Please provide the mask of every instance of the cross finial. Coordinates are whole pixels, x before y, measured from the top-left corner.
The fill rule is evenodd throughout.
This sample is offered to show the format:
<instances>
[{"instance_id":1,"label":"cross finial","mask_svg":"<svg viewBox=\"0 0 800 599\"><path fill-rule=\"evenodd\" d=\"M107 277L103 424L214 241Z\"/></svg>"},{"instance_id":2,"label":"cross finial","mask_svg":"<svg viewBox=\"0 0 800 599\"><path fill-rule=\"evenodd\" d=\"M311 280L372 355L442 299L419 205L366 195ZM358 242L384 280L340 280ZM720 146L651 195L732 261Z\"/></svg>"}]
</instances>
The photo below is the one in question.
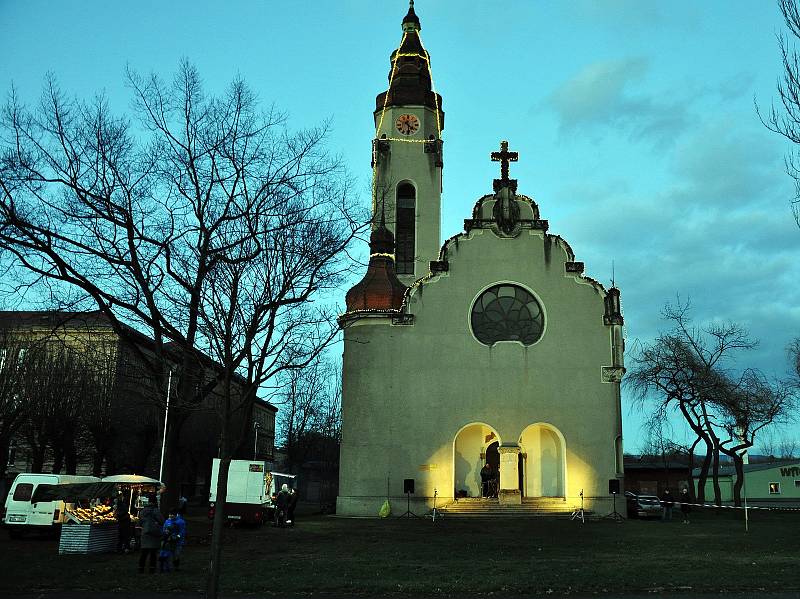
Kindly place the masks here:
<instances>
[{"instance_id":1,"label":"cross finial","mask_svg":"<svg viewBox=\"0 0 800 599\"><path fill-rule=\"evenodd\" d=\"M508 152L508 141L504 140L501 143L501 152L491 152L491 160L497 162L497 161L501 162L501 181L509 181L509 162L513 162L518 160L518 152Z\"/></svg>"},{"instance_id":2,"label":"cross finial","mask_svg":"<svg viewBox=\"0 0 800 599\"><path fill-rule=\"evenodd\" d=\"M509 176L509 162L513 162L518 161L518 152L512 152L508 151L508 141L504 140L500 143L501 148L501 152L492 152L490 156L492 161L499 162L501 163L501 177L499 180L495 179L495 190L508 185L516 188L516 180L510 179Z\"/></svg>"}]
</instances>

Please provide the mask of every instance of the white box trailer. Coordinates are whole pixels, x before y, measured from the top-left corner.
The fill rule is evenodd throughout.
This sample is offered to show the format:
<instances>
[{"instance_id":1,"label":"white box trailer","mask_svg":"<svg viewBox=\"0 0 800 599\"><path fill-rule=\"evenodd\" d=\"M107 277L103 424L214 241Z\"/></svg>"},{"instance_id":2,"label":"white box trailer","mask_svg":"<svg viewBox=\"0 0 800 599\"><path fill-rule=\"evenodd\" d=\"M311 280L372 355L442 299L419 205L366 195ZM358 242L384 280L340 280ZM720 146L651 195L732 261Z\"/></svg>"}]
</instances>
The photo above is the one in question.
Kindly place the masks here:
<instances>
[{"instance_id":1,"label":"white box trailer","mask_svg":"<svg viewBox=\"0 0 800 599\"><path fill-rule=\"evenodd\" d=\"M290 487L296 487L296 475L274 472L269 470L269 462L254 460L231 460L229 469L225 510L227 521L259 524L272 519L274 510L273 497L280 489L285 483ZM213 519L215 513L217 497L217 484L220 460L215 458L212 464L211 484L209 498L209 518Z\"/></svg>"},{"instance_id":2,"label":"white box trailer","mask_svg":"<svg viewBox=\"0 0 800 599\"><path fill-rule=\"evenodd\" d=\"M19 473L15 479L10 489L5 505L5 514L3 522L12 537L17 537L28 531L44 531L52 529L65 521L65 509L71 505L61 501L49 501L32 503L31 499L37 487L41 484L90 483L101 481L98 477L73 475L26 473Z\"/></svg>"}]
</instances>

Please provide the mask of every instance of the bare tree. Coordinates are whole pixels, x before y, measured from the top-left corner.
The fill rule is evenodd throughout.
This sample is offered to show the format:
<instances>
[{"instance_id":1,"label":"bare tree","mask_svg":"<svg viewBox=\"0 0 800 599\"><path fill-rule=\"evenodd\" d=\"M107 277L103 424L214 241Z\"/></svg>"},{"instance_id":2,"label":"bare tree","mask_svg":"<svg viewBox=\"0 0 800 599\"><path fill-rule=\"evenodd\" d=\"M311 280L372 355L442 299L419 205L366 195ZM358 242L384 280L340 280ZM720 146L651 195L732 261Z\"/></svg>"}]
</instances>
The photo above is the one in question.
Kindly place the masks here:
<instances>
[{"instance_id":1,"label":"bare tree","mask_svg":"<svg viewBox=\"0 0 800 599\"><path fill-rule=\"evenodd\" d=\"M117 377L122 375L117 369L118 353L106 344L85 348L83 367L82 403L83 407L82 411L86 445L91 447L92 471L93 476L102 476L103 468L111 454L117 438L112 409L115 396L120 392L117 383Z\"/></svg>"},{"instance_id":2,"label":"bare tree","mask_svg":"<svg viewBox=\"0 0 800 599\"><path fill-rule=\"evenodd\" d=\"M24 352L25 347L18 336L8 329L0 329L0 478L4 477L9 459L9 453L12 440L25 422L29 405L24 399L23 394L24 369L21 364L20 351Z\"/></svg>"},{"instance_id":3,"label":"bare tree","mask_svg":"<svg viewBox=\"0 0 800 599\"><path fill-rule=\"evenodd\" d=\"M272 401L280 407L280 423L279 432L286 454L289 467L294 471L308 459L309 451L309 432L336 434L336 416L339 409L335 402L335 384L336 372L330 364L321 360L315 360L304 369L286 372L280 392Z\"/></svg>"},{"instance_id":4,"label":"bare tree","mask_svg":"<svg viewBox=\"0 0 800 599\"><path fill-rule=\"evenodd\" d=\"M800 56L793 42L800 39L800 10L797 0L778 0L778 4L789 34L777 35L783 70L782 77L778 80L777 89L779 98L778 105L773 102L767 114L763 114L756 102L756 111L761 121L768 129L783 136L794 144L800 144ZM791 205L795 220L800 227L800 152L794 148L785 157L786 172L794 179L796 193Z\"/></svg>"},{"instance_id":5,"label":"bare tree","mask_svg":"<svg viewBox=\"0 0 800 599\"><path fill-rule=\"evenodd\" d=\"M744 481L743 454L755 445L757 436L766 428L774 424L784 424L793 418L796 405L795 397L790 386L782 382L770 382L758 371L747 368L725 393L721 394L715 401L717 417L713 422L715 429L719 431L717 438L718 449L732 460L737 474L733 490L736 505L741 504L741 491Z\"/></svg>"},{"instance_id":6,"label":"bare tree","mask_svg":"<svg viewBox=\"0 0 800 599\"><path fill-rule=\"evenodd\" d=\"M0 246L15 258L6 272L22 285L48 284L59 290L76 290L78 301L93 303L107 315L119 336L134 343L126 322L154 339L152 354L139 356L149 367L158 388L165 389L168 355L178 355L177 392L170 409L165 470L169 501L177 495L177 451L180 428L189 412L210 397L218 407L222 455L207 594L216 598L228 464L250 423L252 405L260 388L282 371L302 368L336 335L334 309L326 303L325 292L339 284L351 265L343 253L366 221L350 196L351 184L339 160L324 152L325 126L290 134L283 116L275 111L260 112L255 96L240 79L219 96L206 95L196 69L184 62L171 83L129 72L127 80L134 95L136 126L112 115L102 96L90 104L66 99L52 80L48 82L40 108L32 113L13 94L3 114L0 183ZM209 370L208 355L216 362Z\"/></svg>"},{"instance_id":7,"label":"bare tree","mask_svg":"<svg viewBox=\"0 0 800 599\"><path fill-rule=\"evenodd\" d=\"M33 472L42 472L48 457L52 455L52 471L57 474L64 469L68 475L76 473L84 428L83 415L84 409L85 367L76 351L58 342L52 342L47 339L29 340L19 364L22 373L21 396L27 407L25 417L21 429L31 453L31 468Z\"/></svg>"},{"instance_id":8,"label":"bare tree","mask_svg":"<svg viewBox=\"0 0 800 599\"><path fill-rule=\"evenodd\" d=\"M741 485L743 481L742 452L752 446L757 435L766 427L792 416L795 398L788 384L768 382L759 371L746 369L736 376L731 368L731 359L737 351L754 348L756 344L740 326L734 323L713 324L701 329L692 325L689 315L690 304L678 302L675 306L666 305L663 317L672 324L672 330L662 334L651 344L643 346L633 357L634 366L625 378L640 405L650 409L650 423L664 422L676 410L695 437L688 447L689 468L694 468L694 447L703 442L706 451L698 479L698 500L705 501L704 490L709 471L711 472L716 504L721 503L721 492L718 481L721 452L732 458L737 470L737 482L734 489L734 499L739 503Z\"/></svg>"}]
</instances>

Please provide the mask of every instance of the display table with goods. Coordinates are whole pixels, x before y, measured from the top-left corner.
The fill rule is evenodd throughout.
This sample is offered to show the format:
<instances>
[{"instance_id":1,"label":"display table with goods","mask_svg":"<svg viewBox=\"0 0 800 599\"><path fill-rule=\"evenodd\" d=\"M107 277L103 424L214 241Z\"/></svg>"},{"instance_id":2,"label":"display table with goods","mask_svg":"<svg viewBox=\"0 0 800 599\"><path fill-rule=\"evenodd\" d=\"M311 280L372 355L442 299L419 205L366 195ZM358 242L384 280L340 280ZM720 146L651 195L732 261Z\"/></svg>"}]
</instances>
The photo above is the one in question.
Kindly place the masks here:
<instances>
[{"instance_id":1,"label":"display table with goods","mask_svg":"<svg viewBox=\"0 0 800 599\"><path fill-rule=\"evenodd\" d=\"M112 552L116 549L118 537L118 529L115 521L109 521L94 523L81 523L70 521L62 525L59 546L59 554L87 554Z\"/></svg>"},{"instance_id":2,"label":"display table with goods","mask_svg":"<svg viewBox=\"0 0 800 599\"><path fill-rule=\"evenodd\" d=\"M132 542L138 521L133 508L134 497L139 497L142 493L157 489L162 485L156 480L133 475L119 475L88 484L64 484L40 485L34 492L30 502L60 501L63 508L61 532L59 546L59 554L83 554L111 552L117 549L121 534L125 533L123 525L118 522L117 517L120 513L129 521L129 527ZM88 505L97 501L97 505ZM111 505L112 501L117 510Z\"/></svg>"},{"instance_id":3,"label":"display table with goods","mask_svg":"<svg viewBox=\"0 0 800 599\"><path fill-rule=\"evenodd\" d=\"M99 505L92 507L71 507L65 511L66 522L62 526L59 547L59 554L82 554L111 552L116 549L118 534L117 521L111 506L103 505Z\"/></svg>"}]
</instances>

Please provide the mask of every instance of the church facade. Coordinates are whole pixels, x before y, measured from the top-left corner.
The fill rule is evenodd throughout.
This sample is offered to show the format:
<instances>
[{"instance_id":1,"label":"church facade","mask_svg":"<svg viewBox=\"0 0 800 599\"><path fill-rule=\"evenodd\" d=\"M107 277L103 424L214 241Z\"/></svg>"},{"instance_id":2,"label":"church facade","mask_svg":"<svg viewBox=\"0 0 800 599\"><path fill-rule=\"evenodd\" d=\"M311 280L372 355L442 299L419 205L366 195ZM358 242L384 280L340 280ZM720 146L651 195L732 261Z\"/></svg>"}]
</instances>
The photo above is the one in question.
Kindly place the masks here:
<instances>
[{"instance_id":1,"label":"church facade","mask_svg":"<svg viewBox=\"0 0 800 599\"><path fill-rule=\"evenodd\" d=\"M500 163L500 177L493 181L493 192L478 198L462 232L440 243L444 111L441 97L432 89L430 58L420 39L420 23L412 4L402 23L403 37L390 59L389 88L376 98L373 150L373 218L369 265L365 277L346 294L347 311L339 318L344 334L341 462L337 512L342 515L376 515L388 496L395 511L406 506L408 479L413 479L412 511L420 513L436 502L439 507L469 497L494 496L498 505L546 502L573 510L585 497L585 507L596 512L611 511L611 490L623 476L620 384L624 369L620 292L588 277L565 240L550 233L535 201L517 191L517 180L510 178L510 163L518 159L503 141L490 158ZM484 486L481 471L493 471L497 486Z\"/></svg>"}]
</instances>

